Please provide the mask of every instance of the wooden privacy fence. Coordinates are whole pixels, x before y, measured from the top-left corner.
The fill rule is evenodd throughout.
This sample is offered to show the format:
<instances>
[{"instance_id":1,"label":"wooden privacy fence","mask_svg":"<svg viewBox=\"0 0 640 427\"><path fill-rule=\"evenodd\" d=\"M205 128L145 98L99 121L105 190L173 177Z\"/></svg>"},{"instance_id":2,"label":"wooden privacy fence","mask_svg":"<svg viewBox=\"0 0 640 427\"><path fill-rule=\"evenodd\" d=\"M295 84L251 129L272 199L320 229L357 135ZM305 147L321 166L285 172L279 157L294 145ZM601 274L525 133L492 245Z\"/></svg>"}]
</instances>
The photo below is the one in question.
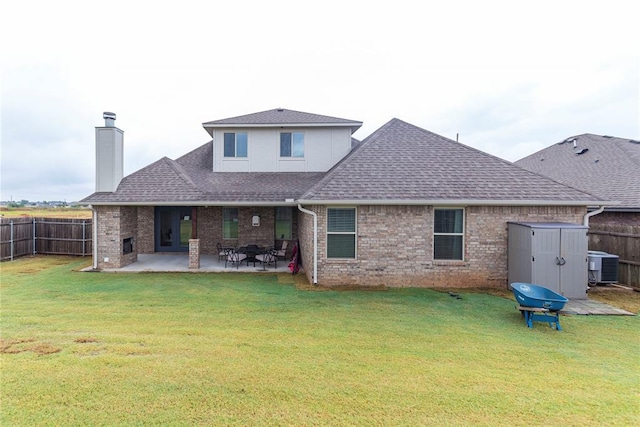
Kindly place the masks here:
<instances>
[{"instance_id":1,"label":"wooden privacy fence","mask_svg":"<svg viewBox=\"0 0 640 427\"><path fill-rule=\"evenodd\" d=\"M92 221L85 219L39 218L1 218L0 223L0 260L6 260L25 255L42 254L75 255L84 256L92 254Z\"/></svg>"},{"instance_id":2,"label":"wooden privacy fence","mask_svg":"<svg viewBox=\"0 0 640 427\"><path fill-rule=\"evenodd\" d=\"M589 229L589 249L594 250L602 251L619 256L619 282L636 288L640 288L640 226L620 225L612 225L598 224L596 229Z\"/></svg>"}]
</instances>

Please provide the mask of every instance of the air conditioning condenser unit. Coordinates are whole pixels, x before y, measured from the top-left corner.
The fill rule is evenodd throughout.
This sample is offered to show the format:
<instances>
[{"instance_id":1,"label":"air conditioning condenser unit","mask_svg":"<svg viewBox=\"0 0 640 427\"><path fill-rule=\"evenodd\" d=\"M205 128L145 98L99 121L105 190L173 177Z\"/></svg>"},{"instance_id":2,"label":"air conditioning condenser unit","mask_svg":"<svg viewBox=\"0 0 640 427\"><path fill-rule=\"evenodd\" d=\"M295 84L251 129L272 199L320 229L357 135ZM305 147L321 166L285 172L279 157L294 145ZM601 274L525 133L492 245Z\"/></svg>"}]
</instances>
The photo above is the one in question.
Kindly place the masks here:
<instances>
[{"instance_id":1,"label":"air conditioning condenser unit","mask_svg":"<svg viewBox=\"0 0 640 427\"><path fill-rule=\"evenodd\" d=\"M590 283L618 283L619 256L599 251L588 251L588 279Z\"/></svg>"}]
</instances>

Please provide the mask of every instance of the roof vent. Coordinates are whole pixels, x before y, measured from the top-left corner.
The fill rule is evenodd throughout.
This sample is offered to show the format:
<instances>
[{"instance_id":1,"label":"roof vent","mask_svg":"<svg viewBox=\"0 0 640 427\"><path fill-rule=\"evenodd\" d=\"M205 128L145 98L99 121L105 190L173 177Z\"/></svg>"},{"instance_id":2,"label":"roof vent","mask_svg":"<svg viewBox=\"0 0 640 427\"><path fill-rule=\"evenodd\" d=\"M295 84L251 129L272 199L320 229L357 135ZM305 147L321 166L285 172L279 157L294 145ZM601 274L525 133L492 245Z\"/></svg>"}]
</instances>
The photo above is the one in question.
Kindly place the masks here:
<instances>
[{"instance_id":1,"label":"roof vent","mask_svg":"<svg viewBox=\"0 0 640 427\"><path fill-rule=\"evenodd\" d=\"M629 140L630 143L639 144L640 144L640 140Z\"/></svg>"},{"instance_id":2,"label":"roof vent","mask_svg":"<svg viewBox=\"0 0 640 427\"><path fill-rule=\"evenodd\" d=\"M587 152L590 149L586 148L580 148L582 149L577 149L575 152L576 155L580 155Z\"/></svg>"},{"instance_id":3,"label":"roof vent","mask_svg":"<svg viewBox=\"0 0 640 427\"><path fill-rule=\"evenodd\" d=\"M277 110L278 112L282 112L285 110L281 108L278 108Z\"/></svg>"},{"instance_id":4,"label":"roof vent","mask_svg":"<svg viewBox=\"0 0 640 427\"><path fill-rule=\"evenodd\" d=\"M577 139L577 137L569 137L562 141L557 144L559 145L570 142L575 142Z\"/></svg>"},{"instance_id":5,"label":"roof vent","mask_svg":"<svg viewBox=\"0 0 640 427\"><path fill-rule=\"evenodd\" d=\"M613 137L609 135L608 135L603 135L604 138L608 138L609 139Z\"/></svg>"},{"instance_id":6,"label":"roof vent","mask_svg":"<svg viewBox=\"0 0 640 427\"><path fill-rule=\"evenodd\" d=\"M113 127L115 126L114 123L116 119L116 114L112 112L105 112L103 113L103 117L105 120L105 127Z\"/></svg>"}]
</instances>

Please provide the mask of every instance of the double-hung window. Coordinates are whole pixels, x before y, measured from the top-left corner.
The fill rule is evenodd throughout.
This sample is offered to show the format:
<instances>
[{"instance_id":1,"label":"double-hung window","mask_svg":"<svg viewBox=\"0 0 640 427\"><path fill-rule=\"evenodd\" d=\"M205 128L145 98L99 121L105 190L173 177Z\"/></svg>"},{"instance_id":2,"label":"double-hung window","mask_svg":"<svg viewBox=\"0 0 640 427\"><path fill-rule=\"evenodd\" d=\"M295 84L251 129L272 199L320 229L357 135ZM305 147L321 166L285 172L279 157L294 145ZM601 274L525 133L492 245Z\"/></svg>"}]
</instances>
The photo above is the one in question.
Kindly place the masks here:
<instances>
[{"instance_id":1,"label":"double-hung window","mask_svg":"<svg viewBox=\"0 0 640 427\"><path fill-rule=\"evenodd\" d=\"M327 208L327 258L338 258L347 259L356 257L356 208Z\"/></svg>"},{"instance_id":2,"label":"double-hung window","mask_svg":"<svg viewBox=\"0 0 640 427\"><path fill-rule=\"evenodd\" d=\"M248 138L247 133L224 133L224 157L247 157L248 149Z\"/></svg>"},{"instance_id":3,"label":"double-hung window","mask_svg":"<svg viewBox=\"0 0 640 427\"><path fill-rule=\"evenodd\" d=\"M434 260L463 260L464 234L464 209L442 208L436 208L434 211Z\"/></svg>"},{"instance_id":4,"label":"double-hung window","mask_svg":"<svg viewBox=\"0 0 640 427\"><path fill-rule=\"evenodd\" d=\"M238 239L238 208L223 208L223 239Z\"/></svg>"},{"instance_id":5,"label":"double-hung window","mask_svg":"<svg viewBox=\"0 0 640 427\"><path fill-rule=\"evenodd\" d=\"M304 157L304 133L300 132L281 132L280 135L280 157L295 157L300 158Z\"/></svg>"}]
</instances>

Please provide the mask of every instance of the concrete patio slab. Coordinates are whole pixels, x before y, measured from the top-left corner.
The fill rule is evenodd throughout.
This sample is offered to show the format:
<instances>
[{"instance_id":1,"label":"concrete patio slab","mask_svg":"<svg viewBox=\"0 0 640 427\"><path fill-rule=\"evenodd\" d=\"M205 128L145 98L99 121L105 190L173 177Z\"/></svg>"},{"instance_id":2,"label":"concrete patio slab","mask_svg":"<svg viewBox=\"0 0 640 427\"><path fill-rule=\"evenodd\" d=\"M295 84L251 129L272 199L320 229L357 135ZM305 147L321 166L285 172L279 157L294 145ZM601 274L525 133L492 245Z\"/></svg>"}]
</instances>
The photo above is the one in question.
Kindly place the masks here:
<instances>
[{"instance_id":1,"label":"concrete patio slab","mask_svg":"<svg viewBox=\"0 0 640 427\"><path fill-rule=\"evenodd\" d=\"M219 261L217 255L201 255L200 260L200 268L196 269L189 268L189 259L187 254L156 254L138 254L138 261L121 268L115 268L103 269L104 272L198 272L226 272L259 273L275 273L290 272L288 268L289 261L283 260L277 262L277 269L273 265L267 266L263 266L260 262L250 263L243 262L240 266L231 265L229 262L225 267L225 260Z\"/></svg>"},{"instance_id":2,"label":"concrete patio slab","mask_svg":"<svg viewBox=\"0 0 640 427\"><path fill-rule=\"evenodd\" d=\"M583 300L569 300L560 312L562 314L587 315L634 315L636 314L614 307L602 302L594 300L585 299Z\"/></svg>"}]
</instances>

